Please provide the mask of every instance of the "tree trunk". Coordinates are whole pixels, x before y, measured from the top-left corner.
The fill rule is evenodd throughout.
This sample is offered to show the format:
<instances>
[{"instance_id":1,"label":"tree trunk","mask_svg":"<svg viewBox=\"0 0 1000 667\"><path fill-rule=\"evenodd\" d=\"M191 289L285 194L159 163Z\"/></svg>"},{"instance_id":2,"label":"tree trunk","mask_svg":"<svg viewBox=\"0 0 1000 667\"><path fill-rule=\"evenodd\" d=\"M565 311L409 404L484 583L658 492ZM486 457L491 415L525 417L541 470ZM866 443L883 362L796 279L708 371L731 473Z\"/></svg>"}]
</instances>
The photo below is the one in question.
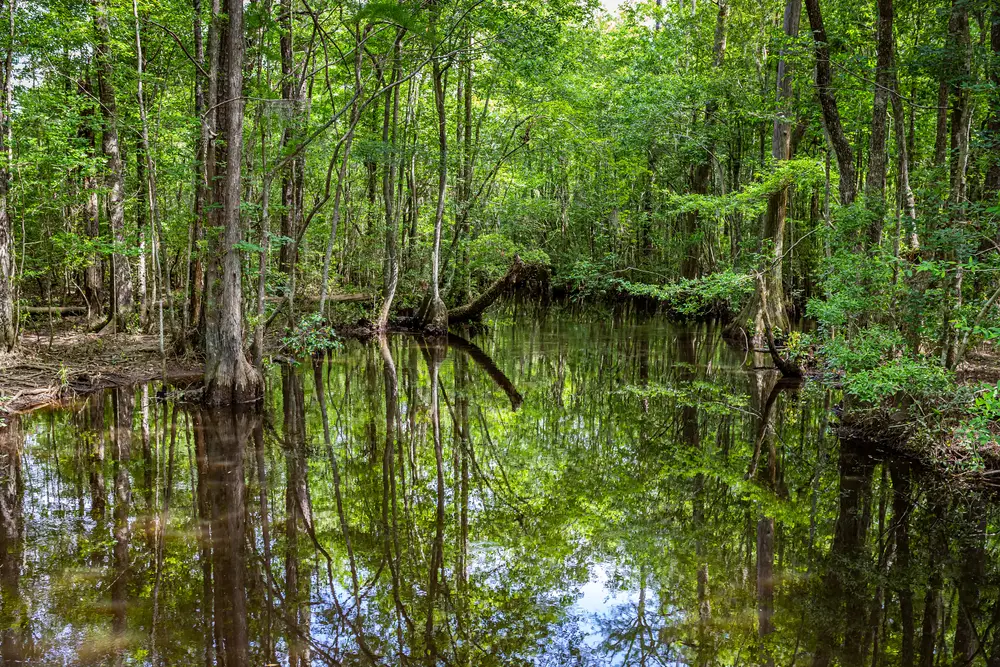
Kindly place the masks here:
<instances>
[{"instance_id":1,"label":"tree trunk","mask_svg":"<svg viewBox=\"0 0 1000 667\"><path fill-rule=\"evenodd\" d=\"M205 53L202 35L201 0L193 0L194 24L194 39L195 59L198 65L195 72L194 94L195 114L199 118L200 128L195 158L194 209L190 236L191 254L188 270L188 292L185 328L201 326L204 273L201 244L204 238L203 228L206 216L205 202L211 197L207 173L208 150L209 140L212 131L209 125L209 118L215 117L213 112L206 113L206 97L204 69L205 63ZM208 94L214 99L212 92L214 81L210 81ZM213 7L217 4L218 0L213 0Z\"/></svg>"},{"instance_id":2,"label":"tree trunk","mask_svg":"<svg viewBox=\"0 0 1000 667\"><path fill-rule=\"evenodd\" d=\"M843 129L837 102L834 96L828 39L825 30L819 0L805 0L808 16L814 39L816 58L816 86L827 134L836 156L840 178L839 190L842 206L850 206L856 198L857 180L853 151Z\"/></svg>"},{"instance_id":3,"label":"tree trunk","mask_svg":"<svg viewBox=\"0 0 1000 667\"><path fill-rule=\"evenodd\" d=\"M947 79L943 74L939 86L936 121L934 163L936 167L944 166L947 156L948 118L949 85Z\"/></svg>"},{"instance_id":4,"label":"tree trunk","mask_svg":"<svg viewBox=\"0 0 1000 667\"><path fill-rule=\"evenodd\" d=\"M139 329L147 330L149 311L149 293L147 281L147 264L146 257L148 249L147 242L150 238L148 226L148 203L149 199L148 184L146 173L145 151L141 141L137 142L135 155L136 179L138 187L138 193L135 210L136 214L136 248L138 252L137 263L137 286L139 309ZM155 292L155 277L153 291Z\"/></svg>"},{"instance_id":5,"label":"tree trunk","mask_svg":"<svg viewBox=\"0 0 1000 667\"><path fill-rule=\"evenodd\" d=\"M989 163L985 179L986 198L991 200L1000 189L1000 7L994 7L991 13L990 46L992 58L988 67L989 77L991 88L989 94L989 113L986 125L985 139Z\"/></svg>"},{"instance_id":6,"label":"tree trunk","mask_svg":"<svg viewBox=\"0 0 1000 667\"><path fill-rule=\"evenodd\" d=\"M106 183L108 188L108 218L116 249L112 256L112 313L107 326L113 332L130 330L130 321L134 305L132 275L127 256L122 253L126 243L124 224L124 171L120 151L118 128L118 117L114 84L114 70L111 51L111 38L107 7L103 0L92 0L93 18L96 38L95 47L95 59L98 75L99 98L103 117L102 147L107 161Z\"/></svg>"},{"instance_id":7,"label":"tree trunk","mask_svg":"<svg viewBox=\"0 0 1000 667\"><path fill-rule=\"evenodd\" d=\"M302 86L298 80L294 60L292 9L292 0L281 0L278 21L281 30L280 43L282 82L281 88L283 101L287 107L281 142L281 155L285 155L296 146L299 138L298 119L302 98ZM279 270L286 275L286 288L292 293L295 267L297 262L297 244L292 240L297 238L302 203L301 198L304 162L300 154L290 161L282 177L281 191L282 205L280 228L282 243L279 252ZM292 300L288 311L289 325L294 324L294 309Z\"/></svg>"},{"instance_id":8,"label":"tree trunk","mask_svg":"<svg viewBox=\"0 0 1000 667\"><path fill-rule=\"evenodd\" d=\"M957 230L967 225L965 218L966 190L966 172L969 154L969 136L971 117L968 86L971 70L971 50L968 7L964 0L953 0L948 30L949 57L947 67L952 76L950 83L951 103L952 107L949 169L950 175L950 196L948 216L952 230ZM954 265L945 281L942 346L943 365L949 369L954 369L958 362L958 349L960 342L960 332L956 330L954 314L962 308L964 274L963 265L964 257L959 255L959 248L952 246L945 251L945 259Z\"/></svg>"},{"instance_id":9,"label":"tree trunk","mask_svg":"<svg viewBox=\"0 0 1000 667\"><path fill-rule=\"evenodd\" d=\"M383 331L387 326L390 312L397 288L399 273L398 240L397 218L394 212L395 188L397 173L398 156L396 150L399 103L399 86L395 85L400 75L401 59L401 45L404 29L398 28L393 47L393 61L389 85L394 87L386 91L382 135L386 163L383 168L383 193L385 220L385 259L383 277L383 299L375 325L376 331Z\"/></svg>"},{"instance_id":10,"label":"tree trunk","mask_svg":"<svg viewBox=\"0 0 1000 667\"><path fill-rule=\"evenodd\" d=\"M170 267L163 254L163 233L159 217L156 169L156 164L151 151L149 136L149 124L143 84L144 62L138 6L137 0L133 0L132 5L135 28L135 36L137 59L137 97L141 125L140 142L142 155L139 159L145 168L145 180L139 174L140 188L145 190L146 200L138 204L141 211L144 205L148 206L150 246L154 276L154 285L159 284L159 290L154 289L154 307L159 307L159 323L161 342L163 337L163 301L167 303L169 329L172 335L175 329ZM144 230L140 228L139 233L144 234ZM145 303L142 310L147 310Z\"/></svg>"},{"instance_id":11,"label":"tree trunk","mask_svg":"<svg viewBox=\"0 0 1000 667\"><path fill-rule=\"evenodd\" d=\"M103 262L101 256L96 253L89 258L84 270L83 290L88 310L88 323L95 324L104 318L103 300ZM97 180L90 167L86 167L82 182L85 199L81 224L83 232L90 240L95 241L100 236L99 221L99 202ZM81 126L78 134L83 141L88 156L92 157L96 152L96 135L93 121L95 112L92 101L94 97L89 72L80 81L78 87L84 106L81 112Z\"/></svg>"},{"instance_id":12,"label":"tree trunk","mask_svg":"<svg viewBox=\"0 0 1000 667\"><path fill-rule=\"evenodd\" d=\"M439 272L441 241L447 183L447 130L445 106L445 95L442 66L436 58L433 63L433 80L437 117L439 149L437 204L435 218L432 258L431 285L431 297L427 312L424 318L424 327L429 333L440 334L446 333L448 326L448 312L440 296L439 279Z\"/></svg>"},{"instance_id":13,"label":"tree trunk","mask_svg":"<svg viewBox=\"0 0 1000 667\"><path fill-rule=\"evenodd\" d=\"M14 28L13 19L14 13L13 0L7 0L9 27L6 53L4 59L2 77L3 88L0 103L0 352L8 352L13 349L17 341L17 324L14 307L15 269L14 239L9 206L9 189L11 177L12 157L12 133L10 117L12 106Z\"/></svg>"},{"instance_id":14,"label":"tree trunk","mask_svg":"<svg viewBox=\"0 0 1000 667\"><path fill-rule=\"evenodd\" d=\"M908 140L905 130L905 116L896 73L894 69L891 76L892 91L891 96L895 140L898 154L899 184L900 191L899 195L906 218L907 231L906 232L911 249L915 250L919 248L920 244L918 232L916 228L916 203L909 176L911 159Z\"/></svg>"},{"instance_id":15,"label":"tree trunk","mask_svg":"<svg viewBox=\"0 0 1000 667\"><path fill-rule=\"evenodd\" d=\"M547 269L538 265L524 263L519 257L515 256L514 262L503 277L495 281L478 297L469 303L455 308L448 312L448 322L454 324L478 320L481 315L497 300L525 281L532 278L540 278L547 279Z\"/></svg>"},{"instance_id":16,"label":"tree trunk","mask_svg":"<svg viewBox=\"0 0 1000 667\"><path fill-rule=\"evenodd\" d=\"M714 130L716 122L717 101L713 99L706 102L705 115L705 123L706 145L703 158L690 171L690 189L693 194L708 194L711 178L715 149ZM698 231L700 216L700 211L693 211L684 215L685 252L681 264L681 276L688 279L698 278L701 268L700 242L694 241ZM724 62L726 45L729 10L728 0L720 0L716 21L714 44L713 69L717 70L717 75L721 76L720 70ZM784 59L779 64L779 69L784 66Z\"/></svg>"},{"instance_id":17,"label":"tree trunk","mask_svg":"<svg viewBox=\"0 0 1000 667\"><path fill-rule=\"evenodd\" d=\"M341 206L348 173L349 162L355 131L360 115L360 101L363 90L361 75L361 68L363 52L360 44L362 35L358 34L355 46L354 79L354 92L355 96L350 115L348 132L344 138L343 147L344 152L338 172L331 221L331 230L325 253L320 295L319 310L320 315L324 317L327 298L331 265L341 214Z\"/></svg>"},{"instance_id":18,"label":"tree trunk","mask_svg":"<svg viewBox=\"0 0 1000 667\"><path fill-rule=\"evenodd\" d=\"M261 375L247 359L243 346L243 323L240 244L242 234L240 215L243 106L243 62L244 48L243 5L240 0L223 0L222 16L213 16L213 30L219 30L220 47L218 57L218 101L211 101L220 108L216 139L211 149L215 154L213 198L211 216L212 222L221 232L211 240L206 294L205 363L205 401L210 404L221 405L256 401L262 394L263 384Z\"/></svg>"},{"instance_id":19,"label":"tree trunk","mask_svg":"<svg viewBox=\"0 0 1000 667\"><path fill-rule=\"evenodd\" d=\"M769 266L764 267L762 279L756 282L758 288L750 298L742 312L727 328L727 336L750 347L761 347L765 342L766 321L782 332L790 331L790 323L785 307L785 298L782 281L785 230L789 192L789 186L784 186L769 195L761 235L762 243L768 245ZM791 68L787 59L789 47L783 47L778 65L776 99L780 114L774 121L772 133L772 156L776 162L790 159L792 150L791 121L785 115L791 112L792 89ZM798 36L801 13L801 0L786 0L783 27L786 38L791 42ZM749 323L751 330L745 329Z\"/></svg>"},{"instance_id":20,"label":"tree trunk","mask_svg":"<svg viewBox=\"0 0 1000 667\"><path fill-rule=\"evenodd\" d=\"M869 228L869 246L874 247L880 244L886 207L885 194L887 172L887 134L888 106L893 78L891 71L893 64L893 23L894 13L893 0L878 0L876 32L877 52L872 122L871 129L869 167L866 184L866 204L873 215L873 219Z\"/></svg>"}]
</instances>

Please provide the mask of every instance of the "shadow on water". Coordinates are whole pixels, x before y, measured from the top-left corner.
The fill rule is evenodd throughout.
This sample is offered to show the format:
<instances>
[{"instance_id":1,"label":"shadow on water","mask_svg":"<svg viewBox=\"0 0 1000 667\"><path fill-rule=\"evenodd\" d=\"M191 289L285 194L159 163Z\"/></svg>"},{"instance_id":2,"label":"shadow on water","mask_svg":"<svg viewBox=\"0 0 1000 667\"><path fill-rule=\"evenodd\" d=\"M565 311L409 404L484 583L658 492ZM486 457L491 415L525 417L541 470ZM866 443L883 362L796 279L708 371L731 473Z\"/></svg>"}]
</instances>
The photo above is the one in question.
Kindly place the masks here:
<instances>
[{"instance_id":1,"label":"shadow on water","mask_svg":"<svg viewBox=\"0 0 1000 667\"><path fill-rule=\"evenodd\" d=\"M13 418L0 429L0 655L3 664L306 665L548 665L994 665L1000 661L1000 575L995 504L972 493L952 493L900 460L882 458L871 448L839 442L829 434L833 396L817 387L788 385L725 346L712 327L679 328L643 322L551 317L537 324L500 326L473 342L457 336L433 344L411 336L350 344L332 357L272 368L262 411L201 410L156 399L156 386L104 392L67 409Z\"/></svg>"}]
</instances>

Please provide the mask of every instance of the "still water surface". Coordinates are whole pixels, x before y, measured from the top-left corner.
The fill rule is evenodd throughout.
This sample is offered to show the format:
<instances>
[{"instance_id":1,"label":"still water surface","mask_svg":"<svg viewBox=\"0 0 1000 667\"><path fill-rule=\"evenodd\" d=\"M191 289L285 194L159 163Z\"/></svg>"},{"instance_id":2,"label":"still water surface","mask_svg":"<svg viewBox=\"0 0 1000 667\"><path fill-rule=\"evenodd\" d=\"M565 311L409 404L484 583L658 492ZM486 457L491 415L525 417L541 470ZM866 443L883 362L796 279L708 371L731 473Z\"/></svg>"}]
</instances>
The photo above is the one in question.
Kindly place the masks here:
<instances>
[{"instance_id":1,"label":"still water surface","mask_svg":"<svg viewBox=\"0 0 1000 667\"><path fill-rule=\"evenodd\" d=\"M997 544L994 506L978 496L950 494L907 464L837 440L830 431L836 397L816 388L788 387L721 342L713 328L677 328L658 323L551 317L539 323L500 324L470 345L456 338L447 346L401 336L373 344L349 343L327 360L273 367L262 412L205 411L173 403L159 385L99 393L68 408L13 418L0 432L0 654L3 664L292 665L901 665L984 664L1000 656Z\"/></svg>"}]
</instances>

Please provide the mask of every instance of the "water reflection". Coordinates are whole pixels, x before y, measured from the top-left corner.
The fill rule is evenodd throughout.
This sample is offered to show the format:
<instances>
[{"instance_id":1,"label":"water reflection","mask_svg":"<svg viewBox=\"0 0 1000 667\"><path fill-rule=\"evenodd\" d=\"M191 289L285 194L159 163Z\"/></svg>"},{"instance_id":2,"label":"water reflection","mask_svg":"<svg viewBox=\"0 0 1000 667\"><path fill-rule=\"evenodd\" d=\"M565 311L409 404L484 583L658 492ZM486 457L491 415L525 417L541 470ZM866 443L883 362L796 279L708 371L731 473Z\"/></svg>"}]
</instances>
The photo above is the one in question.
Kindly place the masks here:
<instances>
[{"instance_id":1,"label":"water reflection","mask_svg":"<svg viewBox=\"0 0 1000 667\"><path fill-rule=\"evenodd\" d=\"M949 492L904 461L881 458L868 446L840 442L828 435L832 396L781 383L773 373L749 369L709 328L682 329L632 323L554 319L537 325L499 327L485 337L434 344L406 336L353 345L331 358L272 369L265 407L259 411L203 411L157 399L159 386L97 394L69 409L9 419L0 432L0 651L3 664L426 665L578 664L583 665L993 665L1000 659L996 512L987 498Z\"/></svg>"}]
</instances>

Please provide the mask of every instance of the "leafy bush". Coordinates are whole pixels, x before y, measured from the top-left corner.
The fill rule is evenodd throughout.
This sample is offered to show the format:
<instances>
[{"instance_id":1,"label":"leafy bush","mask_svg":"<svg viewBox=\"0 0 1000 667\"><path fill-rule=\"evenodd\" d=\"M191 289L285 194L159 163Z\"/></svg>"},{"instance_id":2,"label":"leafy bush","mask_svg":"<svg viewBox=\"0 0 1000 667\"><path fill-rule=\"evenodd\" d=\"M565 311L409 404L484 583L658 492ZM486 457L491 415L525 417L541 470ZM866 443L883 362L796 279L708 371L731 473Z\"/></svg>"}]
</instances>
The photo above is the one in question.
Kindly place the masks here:
<instances>
[{"instance_id":1,"label":"leafy bush","mask_svg":"<svg viewBox=\"0 0 1000 667\"><path fill-rule=\"evenodd\" d=\"M876 405L898 396L906 396L918 403L938 399L955 392L954 375L941 366L904 356L895 358L873 368L846 374L844 381L844 390L864 403Z\"/></svg>"},{"instance_id":2,"label":"leafy bush","mask_svg":"<svg viewBox=\"0 0 1000 667\"><path fill-rule=\"evenodd\" d=\"M473 277L486 283L496 280L505 275L510 267L515 255L519 256L525 263L546 265L550 264L550 258L544 251L537 249L531 249L514 242L502 234L493 233L480 236L470 243L469 247L470 259L470 271Z\"/></svg>"},{"instance_id":3,"label":"leafy bush","mask_svg":"<svg viewBox=\"0 0 1000 667\"><path fill-rule=\"evenodd\" d=\"M335 331L322 317L319 313L313 313L304 317L299 323L296 328L282 339L282 347L295 356L313 355L326 351L341 348L341 343Z\"/></svg>"},{"instance_id":4,"label":"leafy bush","mask_svg":"<svg viewBox=\"0 0 1000 667\"><path fill-rule=\"evenodd\" d=\"M886 360L897 357L897 351L903 348L905 343L899 330L878 325L873 325L856 333L851 338L843 337L825 340L820 351L828 366L834 370L850 373L875 369Z\"/></svg>"},{"instance_id":5,"label":"leafy bush","mask_svg":"<svg viewBox=\"0 0 1000 667\"><path fill-rule=\"evenodd\" d=\"M576 263L564 279L573 298L578 299L612 296L625 296L650 299L661 303L671 315L681 319L736 313L754 290L753 281L749 275L726 271L715 273L696 279L681 279L675 282L661 285L627 280L615 276L613 271L603 271L601 265L584 260Z\"/></svg>"}]
</instances>

